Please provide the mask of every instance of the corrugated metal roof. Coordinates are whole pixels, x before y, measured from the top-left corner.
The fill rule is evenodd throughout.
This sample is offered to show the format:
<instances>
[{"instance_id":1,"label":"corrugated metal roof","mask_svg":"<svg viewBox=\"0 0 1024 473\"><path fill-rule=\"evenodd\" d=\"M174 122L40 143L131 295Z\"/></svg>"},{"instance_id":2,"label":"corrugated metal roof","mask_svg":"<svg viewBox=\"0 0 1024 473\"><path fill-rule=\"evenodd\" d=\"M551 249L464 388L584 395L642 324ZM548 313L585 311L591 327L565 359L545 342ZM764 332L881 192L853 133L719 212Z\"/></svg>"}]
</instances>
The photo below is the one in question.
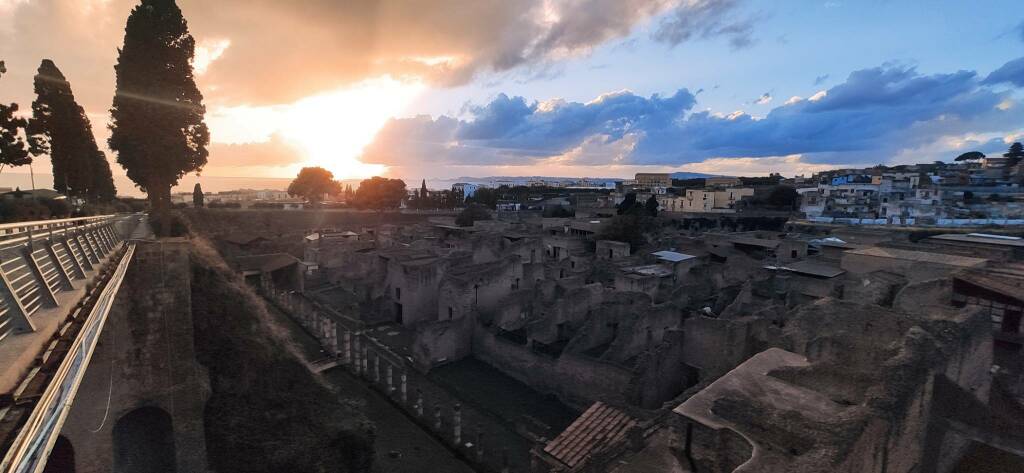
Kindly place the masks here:
<instances>
[{"instance_id":1,"label":"corrugated metal roof","mask_svg":"<svg viewBox=\"0 0 1024 473\"><path fill-rule=\"evenodd\" d=\"M563 432L545 447L544 452L571 468L583 463L591 456L604 450L620 441L624 440L630 429L637 425L637 421L624 412L601 402L595 402Z\"/></svg>"},{"instance_id":2,"label":"corrugated metal roof","mask_svg":"<svg viewBox=\"0 0 1024 473\"><path fill-rule=\"evenodd\" d=\"M987 245L993 245L1015 247L1024 247L1024 239L1013 237L1009 237L1001 235L992 235L977 233L969 234L947 234L934 236L929 239L937 240L954 241L966 243L973 243Z\"/></svg>"},{"instance_id":3,"label":"corrugated metal roof","mask_svg":"<svg viewBox=\"0 0 1024 473\"><path fill-rule=\"evenodd\" d=\"M751 246L755 246L774 249L780 245L780 240L771 240L747 237L730 237L730 241L735 244Z\"/></svg>"},{"instance_id":4,"label":"corrugated metal roof","mask_svg":"<svg viewBox=\"0 0 1024 473\"><path fill-rule=\"evenodd\" d=\"M899 259L919 262L941 264L952 266L971 267L977 267L985 265L988 260L980 258L926 252L884 247L872 247L848 252L846 254L870 256L878 257Z\"/></svg>"},{"instance_id":5,"label":"corrugated metal roof","mask_svg":"<svg viewBox=\"0 0 1024 473\"><path fill-rule=\"evenodd\" d=\"M672 251L660 251L652 253L652 255L662 260L673 262L679 262L691 259L696 258L696 256L680 253Z\"/></svg>"},{"instance_id":6,"label":"corrugated metal roof","mask_svg":"<svg viewBox=\"0 0 1024 473\"><path fill-rule=\"evenodd\" d=\"M782 268L793 272L828 278L836 277L846 272L846 271L834 266L815 261L805 260L788 264Z\"/></svg>"}]
</instances>

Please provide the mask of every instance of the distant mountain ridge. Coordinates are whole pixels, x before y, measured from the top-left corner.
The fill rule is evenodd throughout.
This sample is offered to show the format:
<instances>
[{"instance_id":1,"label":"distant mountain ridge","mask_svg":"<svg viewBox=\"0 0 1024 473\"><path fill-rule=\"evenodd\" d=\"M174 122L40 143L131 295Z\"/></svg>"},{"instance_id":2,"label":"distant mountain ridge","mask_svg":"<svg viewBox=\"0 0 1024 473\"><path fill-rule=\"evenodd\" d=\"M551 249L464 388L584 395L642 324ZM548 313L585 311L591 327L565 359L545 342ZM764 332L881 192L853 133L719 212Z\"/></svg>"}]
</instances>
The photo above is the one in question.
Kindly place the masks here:
<instances>
[{"instance_id":1,"label":"distant mountain ridge","mask_svg":"<svg viewBox=\"0 0 1024 473\"><path fill-rule=\"evenodd\" d=\"M535 181L558 182L568 182L585 180L597 183L612 183L630 179L618 177L573 177L551 176L492 176L478 177L462 176L455 178L430 178L426 179L428 186L435 189L450 187L453 183L467 183L493 185L500 183L512 183L516 185L524 185ZM712 177L716 175L688 172L676 172L671 174L672 179L687 179ZM408 187L413 185L410 180L405 179Z\"/></svg>"}]
</instances>

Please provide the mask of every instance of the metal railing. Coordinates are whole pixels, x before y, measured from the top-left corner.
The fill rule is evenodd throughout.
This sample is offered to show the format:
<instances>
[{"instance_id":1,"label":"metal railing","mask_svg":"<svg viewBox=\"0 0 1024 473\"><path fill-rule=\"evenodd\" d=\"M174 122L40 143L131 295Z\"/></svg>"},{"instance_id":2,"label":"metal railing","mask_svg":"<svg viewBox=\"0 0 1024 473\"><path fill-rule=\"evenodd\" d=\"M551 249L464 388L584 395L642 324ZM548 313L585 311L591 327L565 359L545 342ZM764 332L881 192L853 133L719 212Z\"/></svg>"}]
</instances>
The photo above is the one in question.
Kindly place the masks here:
<instances>
[{"instance_id":1,"label":"metal railing","mask_svg":"<svg viewBox=\"0 0 1024 473\"><path fill-rule=\"evenodd\" d=\"M0 247L6 247L30 241L35 237L46 238L65 233L69 230L84 229L106 224L117 216L115 215L96 216L49 220L0 224Z\"/></svg>"},{"instance_id":2,"label":"metal railing","mask_svg":"<svg viewBox=\"0 0 1024 473\"><path fill-rule=\"evenodd\" d=\"M96 300L81 329L46 389L0 464L0 473L42 473L49 454L55 443L71 407L94 351L135 250L135 244L130 244L108 282Z\"/></svg>"},{"instance_id":3,"label":"metal railing","mask_svg":"<svg viewBox=\"0 0 1024 473\"><path fill-rule=\"evenodd\" d=\"M121 239L114 229L116 217L111 215L18 223L0 225L0 343L13 334L36 331L31 316L40 309L57 305L56 293L72 289L71 280L84 278L87 271L100 262L100 258L111 252Z\"/></svg>"}]
</instances>

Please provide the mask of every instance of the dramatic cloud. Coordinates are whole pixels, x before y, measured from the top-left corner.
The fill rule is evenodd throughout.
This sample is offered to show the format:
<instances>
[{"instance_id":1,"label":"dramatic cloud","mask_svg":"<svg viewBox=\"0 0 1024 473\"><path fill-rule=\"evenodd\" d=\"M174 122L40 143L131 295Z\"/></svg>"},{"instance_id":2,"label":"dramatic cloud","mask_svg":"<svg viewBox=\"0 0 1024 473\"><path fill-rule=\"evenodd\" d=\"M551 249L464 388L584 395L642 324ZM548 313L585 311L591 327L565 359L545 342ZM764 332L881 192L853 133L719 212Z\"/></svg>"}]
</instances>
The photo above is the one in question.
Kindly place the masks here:
<instances>
[{"instance_id":1,"label":"dramatic cloud","mask_svg":"<svg viewBox=\"0 0 1024 473\"><path fill-rule=\"evenodd\" d=\"M985 84L993 84L1008 83L1018 87L1024 87L1024 56L1010 61L988 75L984 81Z\"/></svg>"},{"instance_id":2,"label":"dramatic cloud","mask_svg":"<svg viewBox=\"0 0 1024 473\"><path fill-rule=\"evenodd\" d=\"M521 97L510 98L502 94L487 106L468 109L474 120L464 121L444 116L434 119L426 116L390 120L363 154L362 162L404 166L428 163L453 163L491 165L502 164L519 165L535 163L539 159L558 157L565 160L574 149L612 144L638 133L667 127L696 103L694 95L683 89L669 97L653 96L647 99L626 91L607 94L587 103L556 101L529 104ZM577 160L585 161L589 158L578 151Z\"/></svg>"},{"instance_id":3,"label":"dramatic cloud","mask_svg":"<svg viewBox=\"0 0 1024 473\"><path fill-rule=\"evenodd\" d=\"M752 35L756 18L752 17L737 18L735 11L740 0L687 0L662 21L652 36L657 40L673 45L694 39L708 39L718 37L727 37L733 49L741 49L751 46L754 41Z\"/></svg>"},{"instance_id":4,"label":"dramatic cloud","mask_svg":"<svg viewBox=\"0 0 1024 473\"><path fill-rule=\"evenodd\" d=\"M630 35L637 26L658 15L668 14L671 18L662 23L657 37L673 44L693 38L727 37L736 47L750 43L751 24L731 20L738 0L440 0L429 2L417 0L304 0L298 3L273 0L178 0L199 46L196 62L208 100L215 103L279 104L380 76L409 77L434 85L464 84L480 72L502 72L522 67L542 69L560 59L586 54L603 43ZM29 80L40 58L53 58L70 77L90 85L75 94L85 96L86 108L108 107L113 83L113 67L126 18L138 0L4 0L0 7L0 57L6 58L16 80Z\"/></svg>"},{"instance_id":5,"label":"dramatic cloud","mask_svg":"<svg viewBox=\"0 0 1024 473\"><path fill-rule=\"evenodd\" d=\"M765 105L771 102L773 99L772 95L768 92L763 93L759 98L754 101L755 104L760 105Z\"/></svg>"},{"instance_id":6,"label":"dramatic cloud","mask_svg":"<svg viewBox=\"0 0 1024 473\"><path fill-rule=\"evenodd\" d=\"M609 93L587 103L554 101L528 103L524 98L501 95L485 106L466 108L468 119L418 117L390 121L363 155L363 161L395 166L451 164L522 165L556 162L561 164L594 165L649 165L676 166L718 158L747 158L795 156L804 164L829 163L883 162L901 152L969 131L976 133L1010 131L1024 124L1009 92L996 91L982 84L974 71L924 75L910 67L889 66L853 71L845 81L804 100L795 96L760 119L739 111L728 115L693 110L697 98L684 88L669 97L641 97L628 92Z\"/></svg>"}]
</instances>

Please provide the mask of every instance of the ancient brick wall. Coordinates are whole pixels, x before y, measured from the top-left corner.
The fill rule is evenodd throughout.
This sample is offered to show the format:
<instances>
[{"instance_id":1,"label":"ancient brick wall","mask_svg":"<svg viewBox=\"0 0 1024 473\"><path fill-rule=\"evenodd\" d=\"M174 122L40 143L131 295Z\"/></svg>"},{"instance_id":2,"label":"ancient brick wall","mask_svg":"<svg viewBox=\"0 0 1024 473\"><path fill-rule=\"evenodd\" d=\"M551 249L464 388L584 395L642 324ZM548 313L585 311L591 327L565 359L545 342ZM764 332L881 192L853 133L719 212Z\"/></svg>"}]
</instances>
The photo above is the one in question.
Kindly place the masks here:
<instances>
[{"instance_id":1,"label":"ancient brick wall","mask_svg":"<svg viewBox=\"0 0 1024 473\"><path fill-rule=\"evenodd\" d=\"M73 444L77 473L110 472L117 461L124 461L124 452L137 449L132 445L116 445L114 439L123 419L140 409L163 411L170 419L177 472L206 472L206 454L203 421L204 408L209 392L207 376L195 358L191 301L189 243L185 240L169 240L139 244L62 433Z\"/></svg>"}]
</instances>

